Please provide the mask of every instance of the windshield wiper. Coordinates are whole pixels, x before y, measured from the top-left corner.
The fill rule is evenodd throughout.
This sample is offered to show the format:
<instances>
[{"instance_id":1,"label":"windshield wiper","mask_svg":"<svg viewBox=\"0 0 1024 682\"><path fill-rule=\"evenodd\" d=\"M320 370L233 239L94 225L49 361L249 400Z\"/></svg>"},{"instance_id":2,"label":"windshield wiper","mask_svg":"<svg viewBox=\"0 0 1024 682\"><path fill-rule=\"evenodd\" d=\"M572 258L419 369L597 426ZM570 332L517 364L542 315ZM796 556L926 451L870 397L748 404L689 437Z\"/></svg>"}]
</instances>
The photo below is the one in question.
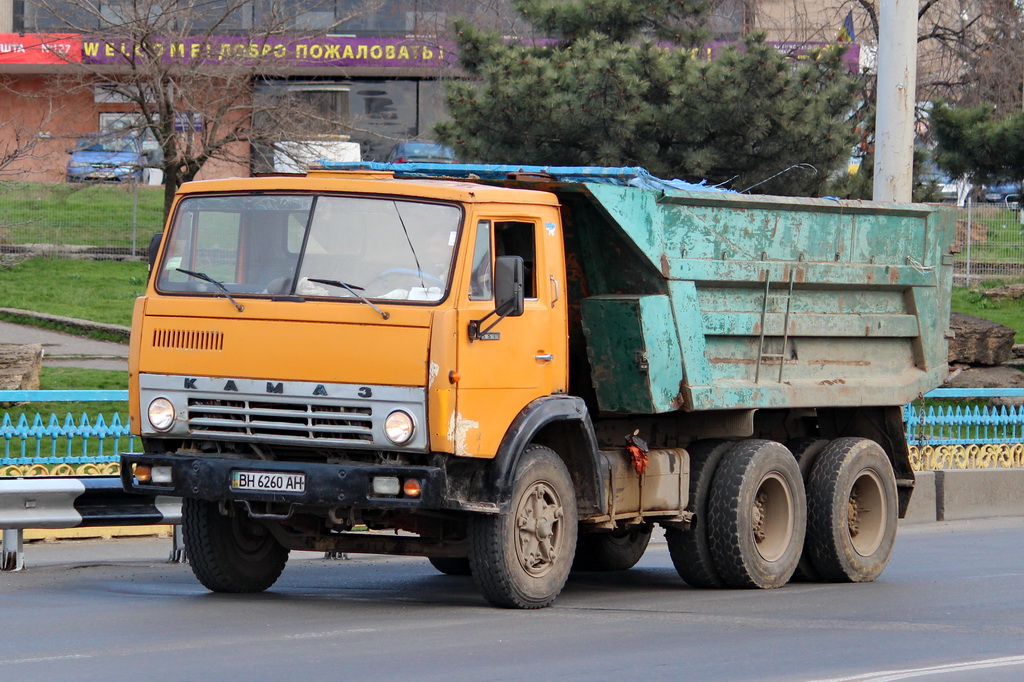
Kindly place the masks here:
<instances>
[{"instance_id":1,"label":"windshield wiper","mask_svg":"<svg viewBox=\"0 0 1024 682\"><path fill-rule=\"evenodd\" d=\"M357 292L366 290L361 287L332 279L310 278L306 278L307 281L343 288L366 304L379 314L386 320L390 317L389 313L381 309L365 297Z\"/></svg>"},{"instance_id":2,"label":"windshield wiper","mask_svg":"<svg viewBox=\"0 0 1024 682\"><path fill-rule=\"evenodd\" d=\"M176 268L176 270L185 274L210 283L216 286L236 308L240 312L244 312L244 307L233 298L224 284L204 273L192 271L180 268Z\"/></svg>"}]
</instances>

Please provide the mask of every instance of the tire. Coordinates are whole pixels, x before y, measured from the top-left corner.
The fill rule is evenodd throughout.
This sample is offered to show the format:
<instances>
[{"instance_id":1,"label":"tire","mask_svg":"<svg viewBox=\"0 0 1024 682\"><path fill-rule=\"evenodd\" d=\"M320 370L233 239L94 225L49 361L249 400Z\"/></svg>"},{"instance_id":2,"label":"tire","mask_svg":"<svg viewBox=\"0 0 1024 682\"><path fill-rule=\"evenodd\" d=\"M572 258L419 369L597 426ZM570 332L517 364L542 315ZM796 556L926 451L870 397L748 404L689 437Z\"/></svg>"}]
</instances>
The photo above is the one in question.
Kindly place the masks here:
<instances>
[{"instance_id":1,"label":"tire","mask_svg":"<svg viewBox=\"0 0 1024 682\"><path fill-rule=\"evenodd\" d=\"M193 573L206 588L214 592L237 593L261 592L271 587L283 571L290 551L279 543L266 527L240 514L225 516L219 513L219 503L187 498L183 501L182 514L183 542Z\"/></svg>"},{"instance_id":2,"label":"tire","mask_svg":"<svg viewBox=\"0 0 1024 682\"><path fill-rule=\"evenodd\" d=\"M451 557L428 557L428 560L434 568L443 574L451 576L467 576L471 575L471 570L470 563L468 558Z\"/></svg>"},{"instance_id":3,"label":"tire","mask_svg":"<svg viewBox=\"0 0 1024 682\"><path fill-rule=\"evenodd\" d=\"M642 557L650 541L653 528L647 524L619 532L585 534L578 537L575 556L572 566L572 570L593 571L623 571L632 568Z\"/></svg>"},{"instance_id":4,"label":"tire","mask_svg":"<svg viewBox=\"0 0 1024 682\"><path fill-rule=\"evenodd\" d=\"M726 586L740 588L779 588L787 583L796 569L801 554L806 526L806 502L804 488L797 463L790 452L780 443L763 440L739 442L724 455L713 480L708 506L709 516L709 547L720 577Z\"/></svg>"},{"instance_id":5,"label":"tire","mask_svg":"<svg viewBox=\"0 0 1024 682\"><path fill-rule=\"evenodd\" d=\"M797 461L806 490L807 483L815 460L822 450L829 444L828 440L811 437L799 437L786 442L786 446ZM806 542L805 534L805 545L798 565L791 580L797 582L817 582L821 579L814 567Z\"/></svg>"},{"instance_id":6,"label":"tire","mask_svg":"<svg viewBox=\"0 0 1024 682\"><path fill-rule=\"evenodd\" d=\"M560 593L567 579L575 552L577 533L577 507L571 479L565 466L555 453L547 447L531 445L523 452L515 474L509 512L497 515L477 515L470 521L470 565L474 580L488 602L496 606L508 608L533 609L550 605Z\"/></svg>"},{"instance_id":7,"label":"tire","mask_svg":"<svg viewBox=\"0 0 1024 682\"><path fill-rule=\"evenodd\" d=\"M723 583L714 564L708 542L708 526L707 503L715 472L724 453L734 445L731 441L711 439L694 442L688 449L690 464L689 499L686 509L694 514L690 528L683 530L672 528L666 528L666 540L673 564L680 577L689 585L696 588L711 588L722 587Z\"/></svg>"},{"instance_id":8,"label":"tire","mask_svg":"<svg viewBox=\"0 0 1024 682\"><path fill-rule=\"evenodd\" d=\"M895 478L890 461L881 446L871 440L856 438L840 438L830 443L817 458L807 485L808 505L808 529L807 546L815 570L822 580L833 582L870 582L879 576L887 564L891 554L897 530L898 509Z\"/></svg>"}]
</instances>

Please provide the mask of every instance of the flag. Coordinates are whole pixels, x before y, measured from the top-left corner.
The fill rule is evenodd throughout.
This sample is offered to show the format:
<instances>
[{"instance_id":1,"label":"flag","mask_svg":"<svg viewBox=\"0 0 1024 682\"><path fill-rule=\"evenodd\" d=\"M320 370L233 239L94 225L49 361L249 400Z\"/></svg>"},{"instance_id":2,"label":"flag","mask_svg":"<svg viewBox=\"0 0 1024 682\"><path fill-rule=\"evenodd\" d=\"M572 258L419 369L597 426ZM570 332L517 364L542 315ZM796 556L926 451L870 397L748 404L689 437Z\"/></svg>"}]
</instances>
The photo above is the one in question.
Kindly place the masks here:
<instances>
[{"instance_id":1,"label":"flag","mask_svg":"<svg viewBox=\"0 0 1024 682\"><path fill-rule=\"evenodd\" d=\"M852 9L846 16L840 29L837 35L836 42L847 42L851 43L854 42L855 35L855 31L852 14Z\"/></svg>"}]
</instances>

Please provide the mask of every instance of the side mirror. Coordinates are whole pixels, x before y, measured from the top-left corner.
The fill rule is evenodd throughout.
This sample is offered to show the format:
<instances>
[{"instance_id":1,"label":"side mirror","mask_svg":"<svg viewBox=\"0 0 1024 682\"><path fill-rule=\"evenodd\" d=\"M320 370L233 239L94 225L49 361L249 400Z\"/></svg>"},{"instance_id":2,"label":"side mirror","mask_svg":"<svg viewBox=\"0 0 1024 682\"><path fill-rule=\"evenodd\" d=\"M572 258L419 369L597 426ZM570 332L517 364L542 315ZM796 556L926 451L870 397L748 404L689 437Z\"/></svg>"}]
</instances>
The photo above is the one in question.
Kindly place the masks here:
<instances>
[{"instance_id":1,"label":"side mirror","mask_svg":"<svg viewBox=\"0 0 1024 682\"><path fill-rule=\"evenodd\" d=\"M148 250L149 267L151 271L155 267L156 261L163 235L163 233L156 233L151 238Z\"/></svg>"},{"instance_id":2,"label":"side mirror","mask_svg":"<svg viewBox=\"0 0 1024 682\"><path fill-rule=\"evenodd\" d=\"M469 321L469 341L483 341L500 339L500 332L490 332L505 317L523 315L525 309L524 268L523 258L519 256L502 256L495 259L494 282L496 308L482 319ZM496 314L497 318L486 328L482 328L484 322Z\"/></svg>"},{"instance_id":3,"label":"side mirror","mask_svg":"<svg viewBox=\"0 0 1024 682\"><path fill-rule=\"evenodd\" d=\"M495 280L496 310L502 317L511 316L521 316L524 312L524 270L524 262L522 256L499 256L495 262Z\"/></svg>"}]
</instances>

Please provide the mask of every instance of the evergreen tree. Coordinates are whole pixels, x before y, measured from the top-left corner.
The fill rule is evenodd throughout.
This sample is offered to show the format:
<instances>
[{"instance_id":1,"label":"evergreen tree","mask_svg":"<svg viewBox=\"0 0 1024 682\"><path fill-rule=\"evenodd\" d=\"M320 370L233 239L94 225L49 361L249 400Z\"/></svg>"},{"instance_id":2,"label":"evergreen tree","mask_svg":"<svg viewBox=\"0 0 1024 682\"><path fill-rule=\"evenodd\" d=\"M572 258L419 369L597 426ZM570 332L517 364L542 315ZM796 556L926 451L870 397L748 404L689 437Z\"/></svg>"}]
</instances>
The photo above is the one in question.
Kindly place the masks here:
<instances>
[{"instance_id":1,"label":"evergreen tree","mask_svg":"<svg viewBox=\"0 0 1024 682\"><path fill-rule=\"evenodd\" d=\"M954 177L970 175L980 182L1024 179L1024 113L1018 112L999 118L990 104L977 107L951 107L943 103L937 103L931 111L931 122L936 141L936 163Z\"/></svg>"},{"instance_id":2,"label":"evergreen tree","mask_svg":"<svg viewBox=\"0 0 1024 682\"><path fill-rule=\"evenodd\" d=\"M662 177L677 177L761 192L812 196L822 189L830 172L846 162L854 141L852 115L858 85L843 67L840 50L826 49L802 61L788 59L756 35L708 60L698 46L706 39L700 20L708 5L704 0L518 0L515 8L543 33L557 37L543 44L509 41L462 23L456 26L461 63L472 79L448 84L447 103L451 118L436 127L438 138L455 147L461 158L497 163L552 165L639 165Z\"/></svg>"}]
</instances>

